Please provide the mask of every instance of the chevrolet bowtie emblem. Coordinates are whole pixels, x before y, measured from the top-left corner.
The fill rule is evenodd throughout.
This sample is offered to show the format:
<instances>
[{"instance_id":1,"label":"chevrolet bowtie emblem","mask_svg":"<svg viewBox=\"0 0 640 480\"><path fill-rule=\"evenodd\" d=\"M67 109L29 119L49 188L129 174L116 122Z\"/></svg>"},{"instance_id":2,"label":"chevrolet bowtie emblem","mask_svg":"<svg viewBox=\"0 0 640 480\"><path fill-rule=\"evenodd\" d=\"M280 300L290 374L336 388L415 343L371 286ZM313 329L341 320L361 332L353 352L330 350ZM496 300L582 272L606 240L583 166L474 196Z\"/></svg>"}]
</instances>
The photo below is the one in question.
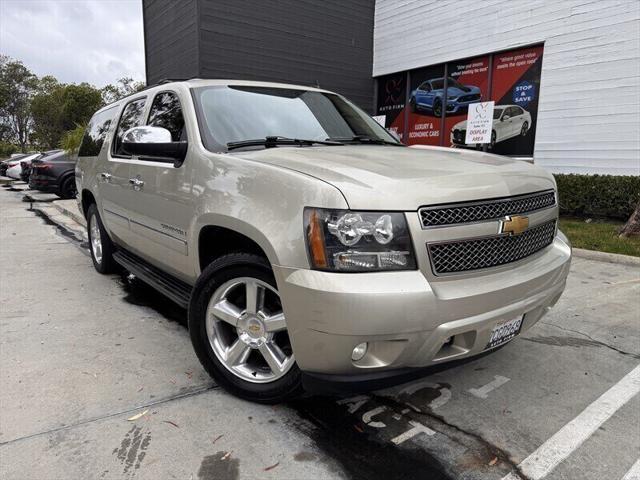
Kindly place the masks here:
<instances>
[{"instance_id":1,"label":"chevrolet bowtie emblem","mask_svg":"<svg viewBox=\"0 0 640 480\"><path fill-rule=\"evenodd\" d=\"M529 226L529 221L528 217L524 216L508 216L500 221L499 232L501 234L505 233L513 235L518 235L524 232Z\"/></svg>"}]
</instances>

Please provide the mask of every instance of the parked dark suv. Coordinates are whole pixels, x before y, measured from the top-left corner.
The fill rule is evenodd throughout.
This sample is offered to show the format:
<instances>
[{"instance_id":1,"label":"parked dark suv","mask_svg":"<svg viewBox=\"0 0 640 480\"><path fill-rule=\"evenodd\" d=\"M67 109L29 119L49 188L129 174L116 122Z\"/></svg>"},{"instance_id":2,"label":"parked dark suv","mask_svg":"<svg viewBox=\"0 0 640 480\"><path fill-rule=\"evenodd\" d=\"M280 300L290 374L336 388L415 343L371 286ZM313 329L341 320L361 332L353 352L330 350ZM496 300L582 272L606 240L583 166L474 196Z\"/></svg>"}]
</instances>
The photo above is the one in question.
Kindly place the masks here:
<instances>
[{"instance_id":1,"label":"parked dark suv","mask_svg":"<svg viewBox=\"0 0 640 480\"><path fill-rule=\"evenodd\" d=\"M32 161L29 182L29 187L40 191L53 193L64 199L75 198L76 194L76 187L74 173L77 157L62 151Z\"/></svg>"}]
</instances>

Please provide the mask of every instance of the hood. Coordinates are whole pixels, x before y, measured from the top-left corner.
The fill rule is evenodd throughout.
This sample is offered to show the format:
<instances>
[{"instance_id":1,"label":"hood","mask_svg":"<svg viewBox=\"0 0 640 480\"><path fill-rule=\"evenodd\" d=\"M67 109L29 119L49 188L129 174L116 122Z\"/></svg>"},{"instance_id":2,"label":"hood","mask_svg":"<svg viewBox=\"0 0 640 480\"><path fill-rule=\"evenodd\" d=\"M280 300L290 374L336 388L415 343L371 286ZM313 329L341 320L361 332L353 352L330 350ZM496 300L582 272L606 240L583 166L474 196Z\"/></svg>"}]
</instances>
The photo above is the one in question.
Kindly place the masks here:
<instances>
[{"instance_id":1,"label":"hood","mask_svg":"<svg viewBox=\"0 0 640 480\"><path fill-rule=\"evenodd\" d=\"M351 145L327 147L283 147L232 153L245 159L282 167L312 176L333 185L342 192L351 209L414 211L421 206L508 196L555 188L555 182L549 173L526 162L490 154L439 147L406 148L380 145Z\"/></svg>"},{"instance_id":2,"label":"hood","mask_svg":"<svg viewBox=\"0 0 640 480\"><path fill-rule=\"evenodd\" d=\"M467 122L466 119L455 124L452 128L452 130L458 129L462 130L466 129Z\"/></svg>"}]
</instances>

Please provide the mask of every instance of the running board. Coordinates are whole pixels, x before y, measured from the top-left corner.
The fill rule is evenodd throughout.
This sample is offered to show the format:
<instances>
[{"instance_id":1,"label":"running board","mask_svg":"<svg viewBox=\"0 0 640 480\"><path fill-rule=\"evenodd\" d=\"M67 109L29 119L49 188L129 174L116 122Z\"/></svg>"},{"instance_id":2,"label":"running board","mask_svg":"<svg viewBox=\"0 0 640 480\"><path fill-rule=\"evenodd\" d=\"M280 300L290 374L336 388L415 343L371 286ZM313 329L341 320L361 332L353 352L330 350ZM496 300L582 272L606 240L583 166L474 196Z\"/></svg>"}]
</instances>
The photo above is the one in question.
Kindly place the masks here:
<instances>
[{"instance_id":1,"label":"running board","mask_svg":"<svg viewBox=\"0 0 640 480\"><path fill-rule=\"evenodd\" d=\"M188 308L192 290L191 286L184 282L166 273L137 256L123 249L118 249L113 255L114 260L125 269L133 274L185 309Z\"/></svg>"}]
</instances>

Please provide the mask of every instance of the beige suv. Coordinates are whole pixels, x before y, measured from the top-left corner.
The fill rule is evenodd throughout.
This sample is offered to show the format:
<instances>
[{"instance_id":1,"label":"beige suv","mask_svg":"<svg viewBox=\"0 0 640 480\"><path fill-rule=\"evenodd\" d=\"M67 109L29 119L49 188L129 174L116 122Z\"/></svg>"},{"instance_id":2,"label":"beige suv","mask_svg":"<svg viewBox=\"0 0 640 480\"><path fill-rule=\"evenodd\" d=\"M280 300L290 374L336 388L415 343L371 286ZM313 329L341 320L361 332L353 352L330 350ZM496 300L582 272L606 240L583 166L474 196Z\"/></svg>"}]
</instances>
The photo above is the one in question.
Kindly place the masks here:
<instances>
[{"instance_id":1,"label":"beige suv","mask_svg":"<svg viewBox=\"0 0 640 480\"><path fill-rule=\"evenodd\" d=\"M403 379L424 367L475 355L497 348L537 322L556 302L564 289L572 253L568 240L557 228L558 210L556 188L552 175L527 163L484 153L441 148L416 149L403 146L373 119L342 96L322 90L290 85L237 81L193 80L157 85L101 109L92 118L81 145L76 173L80 207L87 218L93 264L100 273L113 272L120 265L187 309L190 334L197 356L216 382L239 396L261 402L275 402L315 389L369 388Z\"/></svg>"}]
</instances>

